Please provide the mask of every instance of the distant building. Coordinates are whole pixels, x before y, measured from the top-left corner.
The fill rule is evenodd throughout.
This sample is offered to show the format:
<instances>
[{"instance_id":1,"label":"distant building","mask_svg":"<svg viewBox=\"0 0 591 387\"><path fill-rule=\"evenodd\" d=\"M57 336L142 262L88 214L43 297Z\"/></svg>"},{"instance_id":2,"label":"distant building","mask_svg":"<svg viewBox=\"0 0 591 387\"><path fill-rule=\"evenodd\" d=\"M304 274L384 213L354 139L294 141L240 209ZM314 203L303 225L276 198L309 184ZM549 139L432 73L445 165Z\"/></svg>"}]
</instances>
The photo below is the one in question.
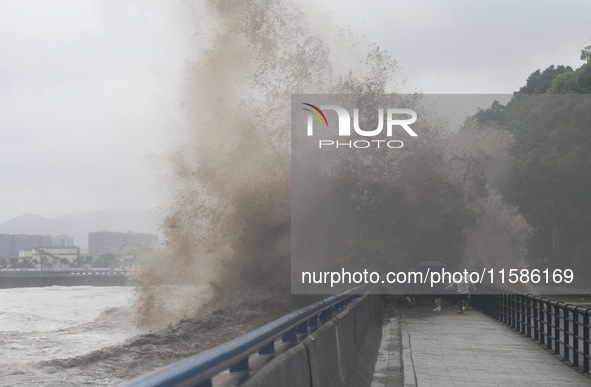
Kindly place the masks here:
<instances>
[{"instance_id":1,"label":"distant building","mask_svg":"<svg viewBox=\"0 0 591 387\"><path fill-rule=\"evenodd\" d=\"M80 256L80 251L79 247L73 246L68 247L51 247L35 248L28 250L23 250L19 251L19 258L25 258L37 262L41 262L41 257L44 256L44 261L53 266L74 266ZM69 262L64 262L65 259Z\"/></svg>"},{"instance_id":2,"label":"distant building","mask_svg":"<svg viewBox=\"0 0 591 387\"><path fill-rule=\"evenodd\" d=\"M74 242L73 238L65 235L51 235L50 238L50 247L72 247L74 246Z\"/></svg>"},{"instance_id":3,"label":"distant building","mask_svg":"<svg viewBox=\"0 0 591 387\"><path fill-rule=\"evenodd\" d=\"M108 232L103 231L99 232L91 232L88 234L89 254L96 258L104 254L112 254L116 256L119 256L123 250L132 247L149 248L158 245L158 236L155 234L148 234L128 232L129 233L113 232Z\"/></svg>"},{"instance_id":4,"label":"distant building","mask_svg":"<svg viewBox=\"0 0 591 387\"><path fill-rule=\"evenodd\" d=\"M46 236L36 235L14 234L0 234L0 258L8 258L19 257L19 250L29 250L35 247L43 247L51 245L51 236L47 235Z\"/></svg>"},{"instance_id":5,"label":"distant building","mask_svg":"<svg viewBox=\"0 0 591 387\"><path fill-rule=\"evenodd\" d=\"M0 234L0 258L8 258L19 257L19 251L24 250L31 250L32 248L45 247L73 247L73 238L65 235L37 235L15 234Z\"/></svg>"},{"instance_id":6,"label":"distant building","mask_svg":"<svg viewBox=\"0 0 591 387\"><path fill-rule=\"evenodd\" d=\"M123 256L119 258L119 268L124 269L129 271L133 271L138 269L142 266L141 265L138 258L134 255L131 255L127 256Z\"/></svg>"},{"instance_id":7,"label":"distant building","mask_svg":"<svg viewBox=\"0 0 591 387\"><path fill-rule=\"evenodd\" d=\"M73 238L65 235L37 235L15 234L0 234L0 258L8 258L19 257L19 252L22 250L30 250L34 248L57 247L74 247Z\"/></svg>"}]
</instances>

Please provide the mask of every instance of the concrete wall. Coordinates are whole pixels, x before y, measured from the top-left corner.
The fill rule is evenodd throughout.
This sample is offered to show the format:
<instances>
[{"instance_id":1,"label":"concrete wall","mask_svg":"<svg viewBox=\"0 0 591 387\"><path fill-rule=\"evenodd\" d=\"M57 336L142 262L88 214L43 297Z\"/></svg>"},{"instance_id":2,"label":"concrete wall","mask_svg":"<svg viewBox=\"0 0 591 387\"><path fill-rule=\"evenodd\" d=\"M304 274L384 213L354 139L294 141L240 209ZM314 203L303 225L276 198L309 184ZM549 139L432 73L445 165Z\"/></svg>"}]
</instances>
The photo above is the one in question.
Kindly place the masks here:
<instances>
[{"instance_id":1,"label":"concrete wall","mask_svg":"<svg viewBox=\"0 0 591 387\"><path fill-rule=\"evenodd\" d=\"M372 380L374 367L381 339L382 324L384 304L380 296L370 295L359 300L290 350L282 354L265 366L243 385L249 387L274 387L278 386L299 387L359 387L370 386Z\"/></svg>"}]
</instances>

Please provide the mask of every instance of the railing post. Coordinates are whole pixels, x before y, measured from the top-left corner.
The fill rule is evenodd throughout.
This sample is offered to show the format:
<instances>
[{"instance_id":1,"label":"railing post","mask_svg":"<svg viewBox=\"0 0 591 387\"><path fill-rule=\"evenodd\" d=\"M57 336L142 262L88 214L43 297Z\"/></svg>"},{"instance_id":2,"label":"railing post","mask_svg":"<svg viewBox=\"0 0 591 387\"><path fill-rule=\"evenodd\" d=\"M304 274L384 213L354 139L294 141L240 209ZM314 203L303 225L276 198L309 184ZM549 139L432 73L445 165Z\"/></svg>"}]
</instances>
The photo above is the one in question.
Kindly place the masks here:
<instances>
[{"instance_id":1,"label":"railing post","mask_svg":"<svg viewBox=\"0 0 591 387\"><path fill-rule=\"evenodd\" d=\"M561 309L558 304L559 303L556 303L553 308L554 314L554 353L556 354L560 354L560 313ZM565 343L565 347L566 351L568 349L566 346L566 340ZM565 339L566 337L566 332L565 334Z\"/></svg>"},{"instance_id":2,"label":"railing post","mask_svg":"<svg viewBox=\"0 0 591 387\"><path fill-rule=\"evenodd\" d=\"M274 345L275 343L276 342L272 341L271 342L263 347L259 350L259 354L262 355L273 354L275 351Z\"/></svg>"},{"instance_id":3,"label":"railing post","mask_svg":"<svg viewBox=\"0 0 591 387\"><path fill-rule=\"evenodd\" d=\"M508 319L508 324L512 329L513 327L513 296L512 294L508 294L508 314L509 312Z\"/></svg>"},{"instance_id":4,"label":"railing post","mask_svg":"<svg viewBox=\"0 0 591 387\"><path fill-rule=\"evenodd\" d=\"M527 337L532 337L531 333L532 327L532 312L531 307L532 309L532 301L530 297L526 295L526 304L527 322L526 333Z\"/></svg>"},{"instance_id":5,"label":"railing post","mask_svg":"<svg viewBox=\"0 0 591 387\"><path fill-rule=\"evenodd\" d=\"M567 308L567 305L564 305L563 307L564 319L563 317L564 331L564 354L563 358L566 360L570 360L570 350L569 346L570 342L570 335L569 312Z\"/></svg>"},{"instance_id":6,"label":"railing post","mask_svg":"<svg viewBox=\"0 0 591 387\"><path fill-rule=\"evenodd\" d=\"M507 325L509 325L509 311L510 313L509 304L509 294L504 294L503 297L502 314L503 312L503 322Z\"/></svg>"},{"instance_id":7,"label":"railing post","mask_svg":"<svg viewBox=\"0 0 591 387\"><path fill-rule=\"evenodd\" d=\"M579 335L579 313L576 307L573 313L573 320L572 318L573 326L573 330L572 328L573 336L573 365L577 367L579 367L579 340L580 336Z\"/></svg>"},{"instance_id":8,"label":"railing post","mask_svg":"<svg viewBox=\"0 0 591 387\"><path fill-rule=\"evenodd\" d=\"M521 327L522 322L522 318L521 313L522 313L521 308L521 295L517 294L518 295L515 295L516 318L516 330L521 333L522 325Z\"/></svg>"},{"instance_id":9,"label":"railing post","mask_svg":"<svg viewBox=\"0 0 591 387\"><path fill-rule=\"evenodd\" d=\"M583 316L583 351L584 355L583 362L583 372L589 373L589 355L590 357L589 348L591 344L589 341L589 333L591 329L589 322L589 310L586 310Z\"/></svg>"},{"instance_id":10,"label":"railing post","mask_svg":"<svg viewBox=\"0 0 591 387\"><path fill-rule=\"evenodd\" d=\"M520 329L522 334L526 334L526 322L527 320L525 307L526 309L526 299L524 295L520 294L519 296L520 304L520 309L521 329Z\"/></svg>"},{"instance_id":11,"label":"railing post","mask_svg":"<svg viewBox=\"0 0 591 387\"><path fill-rule=\"evenodd\" d=\"M539 304L538 300L534 297L532 301L533 305L533 309L534 329L534 339L539 342L541 342L541 341L539 333Z\"/></svg>"},{"instance_id":12,"label":"railing post","mask_svg":"<svg viewBox=\"0 0 591 387\"><path fill-rule=\"evenodd\" d=\"M512 295L508 293L507 298L507 310L508 314L507 319L507 324L511 327L512 327L513 317L512 298Z\"/></svg>"},{"instance_id":13,"label":"railing post","mask_svg":"<svg viewBox=\"0 0 591 387\"><path fill-rule=\"evenodd\" d=\"M518 323L518 312L517 299L517 295L513 294L511 298L512 298L512 302L511 306L512 312L512 328L516 330L519 330Z\"/></svg>"},{"instance_id":14,"label":"railing post","mask_svg":"<svg viewBox=\"0 0 591 387\"><path fill-rule=\"evenodd\" d=\"M308 325L307 321L304 321L296 326L296 334L308 334Z\"/></svg>"},{"instance_id":15,"label":"railing post","mask_svg":"<svg viewBox=\"0 0 591 387\"><path fill-rule=\"evenodd\" d=\"M539 322L540 342L542 344L546 343L544 320L544 314L543 310L545 305L542 301L541 297L538 301L539 311L538 309L539 315L539 319L538 317Z\"/></svg>"},{"instance_id":16,"label":"railing post","mask_svg":"<svg viewBox=\"0 0 591 387\"><path fill-rule=\"evenodd\" d=\"M297 340L297 335L295 327L287 332L282 336L282 341L285 342L296 342Z\"/></svg>"},{"instance_id":17,"label":"railing post","mask_svg":"<svg viewBox=\"0 0 591 387\"><path fill-rule=\"evenodd\" d=\"M328 309L320 313L319 318L320 324L323 324L330 320L331 318L332 313L331 313L330 309Z\"/></svg>"},{"instance_id":18,"label":"railing post","mask_svg":"<svg viewBox=\"0 0 591 387\"><path fill-rule=\"evenodd\" d=\"M248 371L249 369L249 359L247 356L246 358L242 360L230 367L229 371L232 372L241 372Z\"/></svg>"},{"instance_id":19,"label":"railing post","mask_svg":"<svg viewBox=\"0 0 591 387\"><path fill-rule=\"evenodd\" d=\"M501 310L500 312L502 316L501 321L505 324L507 324L508 320L507 315L508 308L507 303L507 299L508 295L507 294L503 294L501 298Z\"/></svg>"},{"instance_id":20,"label":"railing post","mask_svg":"<svg viewBox=\"0 0 591 387\"><path fill-rule=\"evenodd\" d=\"M501 321L500 314L500 304L501 296L500 294L496 294L496 295L491 296L493 304L494 310L493 308L494 314L494 318L495 316L496 320Z\"/></svg>"},{"instance_id":21,"label":"railing post","mask_svg":"<svg viewBox=\"0 0 591 387\"><path fill-rule=\"evenodd\" d=\"M546 346L548 349L552 349L552 308L554 308L550 304L550 300L549 300L547 301L546 302Z\"/></svg>"},{"instance_id":22,"label":"railing post","mask_svg":"<svg viewBox=\"0 0 591 387\"><path fill-rule=\"evenodd\" d=\"M315 315L309 319L308 322L308 326L309 326L311 331L315 331L318 327L318 315Z\"/></svg>"}]
</instances>

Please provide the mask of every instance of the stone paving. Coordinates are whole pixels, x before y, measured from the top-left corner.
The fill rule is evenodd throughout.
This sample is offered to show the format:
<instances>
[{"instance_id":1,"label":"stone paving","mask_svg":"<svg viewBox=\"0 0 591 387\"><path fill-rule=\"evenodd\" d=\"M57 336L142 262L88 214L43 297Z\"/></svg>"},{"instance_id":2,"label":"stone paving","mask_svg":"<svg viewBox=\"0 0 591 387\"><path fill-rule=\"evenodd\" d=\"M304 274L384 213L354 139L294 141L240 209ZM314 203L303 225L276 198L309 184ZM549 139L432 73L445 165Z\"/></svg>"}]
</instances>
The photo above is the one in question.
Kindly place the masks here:
<instances>
[{"instance_id":1,"label":"stone paving","mask_svg":"<svg viewBox=\"0 0 591 387\"><path fill-rule=\"evenodd\" d=\"M429 387L433 386L442 387L528 386L545 387L565 386L572 387L591 386L591 376L583 374L559 359L535 342L514 331L502 324L474 310L467 311L463 314L457 314L457 309L452 306L444 306L442 312L433 312L431 307L421 306L410 309L402 309L402 314L396 322L400 324L402 347L402 365L404 376L404 386Z\"/></svg>"},{"instance_id":2,"label":"stone paving","mask_svg":"<svg viewBox=\"0 0 591 387\"><path fill-rule=\"evenodd\" d=\"M387 307L383 333L383 341L375 372L372 387L464 387L487 386L551 387L560 386L576 387L591 386L591 375L585 375L557 357L537 343L477 311L471 310L458 315L454 306L444 306L442 312L433 312L431 307L421 306L410 309L402 308L400 313L396 313L397 306L391 305Z\"/></svg>"}]
</instances>

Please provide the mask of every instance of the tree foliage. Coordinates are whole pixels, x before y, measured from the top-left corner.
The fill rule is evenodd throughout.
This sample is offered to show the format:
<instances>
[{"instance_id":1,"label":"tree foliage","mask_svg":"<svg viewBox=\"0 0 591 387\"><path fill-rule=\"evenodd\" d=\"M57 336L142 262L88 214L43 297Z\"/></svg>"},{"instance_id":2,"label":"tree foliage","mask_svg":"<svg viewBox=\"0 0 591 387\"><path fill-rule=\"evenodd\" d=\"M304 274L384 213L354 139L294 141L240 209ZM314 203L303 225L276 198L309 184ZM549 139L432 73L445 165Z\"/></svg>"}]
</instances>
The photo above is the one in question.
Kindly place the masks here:
<instances>
[{"instance_id":1,"label":"tree foliage","mask_svg":"<svg viewBox=\"0 0 591 387\"><path fill-rule=\"evenodd\" d=\"M591 45L590 45L581 50L581 52L580 59L589 62L591 62Z\"/></svg>"},{"instance_id":2,"label":"tree foliage","mask_svg":"<svg viewBox=\"0 0 591 387\"><path fill-rule=\"evenodd\" d=\"M505 107L495 102L489 109L481 111L472 118L480 124L494 123L513 134L514 144L510 152L511 168L502 185L502 190L506 200L515 205L533 227L534 232L529 245L529 260L534 265L576 268L579 278L591 274L588 262L588 253L591 249L591 162L591 69L590 46L582 51L581 58L589 61L575 70L562 66L551 66L542 72L538 70L531 74L526 83Z\"/></svg>"},{"instance_id":3,"label":"tree foliage","mask_svg":"<svg viewBox=\"0 0 591 387\"><path fill-rule=\"evenodd\" d=\"M591 93L591 62L588 62L574 71L571 71L561 74L555 78L548 90L548 93L557 94L567 94L572 93L583 94L587 94Z\"/></svg>"},{"instance_id":4,"label":"tree foliage","mask_svg":"<svg viewBox=\"0 0 591 387\"><path fill-rule=\"evenodd\" d=\"M547 249L537 246L538 253L549 252L537 258L560 266L565 265L580 264L585 258L576 252L585 250L588 245L587 237L591 232L591 132L588 124L591 120L591 95L547 95L523 99L513 104L507 126L514 134L515 144L512 150L512 166L505 189L506 197L518 206L539 234L535 242L545 245Z\"/></svg>"},{"instance_id":5,"label":"tree foliage","mask_svg":"<svg viewBox=\"0 0 591 387\"><path fill-rule=\"evenodd\" d=\"M570 66L563 66L561 65L557 66L551 65L542 72L538 69L529 76L525 84L516 94L541 94L546 92L558 75L574 72Z\"/></svg>"}]
</instances>

